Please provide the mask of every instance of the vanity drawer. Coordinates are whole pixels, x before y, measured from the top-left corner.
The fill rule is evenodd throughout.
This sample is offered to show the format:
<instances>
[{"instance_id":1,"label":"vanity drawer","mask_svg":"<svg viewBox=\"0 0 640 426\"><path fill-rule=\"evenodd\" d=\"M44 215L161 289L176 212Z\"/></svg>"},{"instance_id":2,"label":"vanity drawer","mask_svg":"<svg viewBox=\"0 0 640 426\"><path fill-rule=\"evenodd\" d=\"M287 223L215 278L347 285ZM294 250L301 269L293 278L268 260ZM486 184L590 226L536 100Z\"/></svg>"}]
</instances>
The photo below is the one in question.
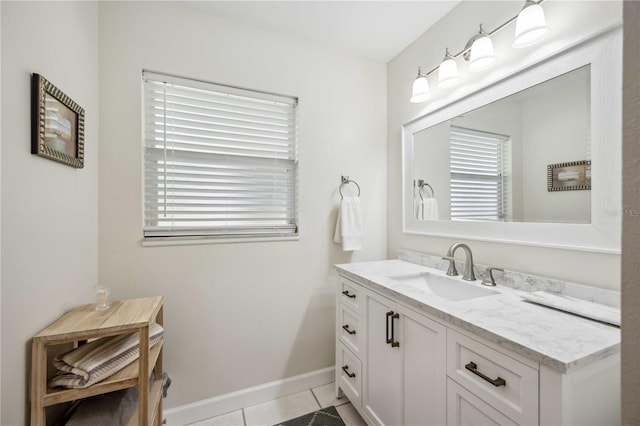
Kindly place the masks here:
<instances>
[{"instance_id":1,"label":"vanity drawer","mask_svg":"<svg viewBox=\"0 0 640 426\"><path fill-rule=\"evenodd\" d=\"M361 316L362 296L362 292L360 286L346 279L342 278L340 280L340 296L339 301L352 309Z\"/></svg>"},{"instance_id":2,"label":"vanity drawer","mask_svg":"<svg viewBox=\"0 0 640 426\"><path fill-rule=\"evenodd\" d=\"M340 304L339 309L339 314L338 329L341 342L350 349L358 356L360 355L361 347L361 341L363 334L361 329L359 316L355 314L349 309L344 306L344 304Z\"/></svg>"},{"instance_id":3,"label":"vanity drawer","mask_svg":"<svg viewBox=\"0 0 640 426\"><path fill-rule=\"evenodd\" d=\"M450 426L483 425L518 426L518 425L472 393L449 378L447 381L447 424Z\"/></svg>"},{"instance_id":4,"label":"vanity drawer","mask_svg":"<svg viewBox=\"0 0 640 426\"><path fill-rule=\"evenodd\" d=\"M501 412L521 425L538 424L538 371L531 367L507 355L448 328L447 333L447 372L448 376L469 390L474 394Z\"/></svg>"},{"instance_id":5,"label":"vanity drawer","mask_svg":"<svg viewBox=\"0 0 640 426\"><path fill-rule=\"evenodd\" d=\"M339 344L338 353L338 359L337 368L339 368L338 373L338 382L341 389L347 396L353 405L359 405L361 401L361 393L362 385L361 362L353 353L342 344Z\"/></svg>"}]
</instances>

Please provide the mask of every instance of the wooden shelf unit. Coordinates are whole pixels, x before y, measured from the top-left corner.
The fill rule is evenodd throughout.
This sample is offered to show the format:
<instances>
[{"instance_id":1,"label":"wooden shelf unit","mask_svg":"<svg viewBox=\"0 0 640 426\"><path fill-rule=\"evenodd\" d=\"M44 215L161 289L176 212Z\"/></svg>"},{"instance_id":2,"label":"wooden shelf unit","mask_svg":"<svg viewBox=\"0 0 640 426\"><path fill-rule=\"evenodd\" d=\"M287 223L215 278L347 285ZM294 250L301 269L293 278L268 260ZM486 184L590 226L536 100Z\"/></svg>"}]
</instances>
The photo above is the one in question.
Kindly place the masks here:
<instances>
[{"instance_id":1,"label":"wooden shelf unit","mask_svg":"<svg viewBox=\"0 0 640 426\"><path fill-rule=\"evenodd\" d=\"M162 424L162 411L163 339L152 348L149 348L149 327L153 322L163 325L163 296L133 299L112 302L110 308L104 311L95 311L95 304L82 305L70 311L32 338L31 400L31 426L46 426L46 407L57 404L128 388L138 386L138 407L128 424L142 426ZM140 355L138 359L114 375L85 389L50 388L47 384L50 375L47 366L47 351L50 346L72 343L84 344L87 340L135 332L139 333L140 343ZM150 388L148 380L153 370L155 373L155 380ZM141 370L146 374L138 374Z\"/></svg>"}]
</instances>

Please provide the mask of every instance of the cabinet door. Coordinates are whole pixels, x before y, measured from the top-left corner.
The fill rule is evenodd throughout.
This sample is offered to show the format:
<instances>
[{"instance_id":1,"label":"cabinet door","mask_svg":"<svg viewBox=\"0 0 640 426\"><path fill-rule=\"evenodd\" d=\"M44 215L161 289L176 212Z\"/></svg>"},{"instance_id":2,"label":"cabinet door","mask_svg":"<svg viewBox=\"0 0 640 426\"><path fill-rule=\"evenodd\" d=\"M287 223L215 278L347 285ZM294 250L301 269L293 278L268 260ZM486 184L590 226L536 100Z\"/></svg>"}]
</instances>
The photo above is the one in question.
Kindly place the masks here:
<instances>
[{"instance_id":1,"label":"cabinet door","mask_svg":"<svg viewBox=\"0 0 640 426\"><path fill-rule=\"evenodd\" d=\"M367 294L365 303L367 327L366 388L364 406L365 412L377 423L383 425L402 425L402 344L393 348L386 338L390 336L390 327L394 327L394 337L398 342L402 340L400 324L401 318L392 319L390 313L394 313L395 304L383 297Z\"/></svg>"},{"instance_id":2,"label":"cabinet door","mask_svg":"<svg viewBox=\"0 0 640 426\"><path fill-rule=\"evenodd\" d=\"M368 294L366 298L367 336L367 372L365 400L365 410L377 423L387 425L401 425L442 426L446 421L446 328L442 325L378 295ZM388 342L391 337L395 345Z\"/></svg>"},{"instance_id":3,"label":"cabinet door","mask_svg":"<svg viewBox=\"0 0 640 426\"><path fill-rule=\"evenodd\" d=\"M446 423L446 329L443 325L408 310L401 310L403 332L402 330L403 366L404 373L403 382L403 425L441 426Z\"/></svg>"}]
</instances>

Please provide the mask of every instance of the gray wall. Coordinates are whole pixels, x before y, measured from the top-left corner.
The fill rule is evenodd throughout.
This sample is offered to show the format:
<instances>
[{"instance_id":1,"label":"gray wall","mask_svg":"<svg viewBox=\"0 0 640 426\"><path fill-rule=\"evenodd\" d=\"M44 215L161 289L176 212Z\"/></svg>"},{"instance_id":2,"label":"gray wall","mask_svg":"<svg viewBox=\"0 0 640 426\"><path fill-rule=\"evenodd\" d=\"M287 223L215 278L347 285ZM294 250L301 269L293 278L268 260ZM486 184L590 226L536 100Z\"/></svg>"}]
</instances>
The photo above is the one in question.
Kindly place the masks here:
<instances>
[{"instance_id":1,"label":"gray wall","mask_svg":"<svg viewBox=\"0 0 640 426\"><path fill-rule=\"evenodd\" d=\"M640 424L640 359L638 355L640 350L640 179L640 58L637 54L640 50L640 2L626 1L624 7L624 52L623 165L623 204L625 212L623 219L622 254L622 371L622 424L631 426Z\"/></svg>"}]
</instances>

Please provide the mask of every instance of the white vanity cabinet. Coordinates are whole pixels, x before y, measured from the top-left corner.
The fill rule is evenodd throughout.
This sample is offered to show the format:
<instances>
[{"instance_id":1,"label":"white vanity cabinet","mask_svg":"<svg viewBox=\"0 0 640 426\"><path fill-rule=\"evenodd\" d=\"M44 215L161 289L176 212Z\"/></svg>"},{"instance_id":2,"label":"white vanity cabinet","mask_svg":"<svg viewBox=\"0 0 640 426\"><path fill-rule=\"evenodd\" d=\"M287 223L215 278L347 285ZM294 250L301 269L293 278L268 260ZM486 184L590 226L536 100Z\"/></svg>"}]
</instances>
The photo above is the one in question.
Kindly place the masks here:
<instances>
[{"instance_id":1,"label":"white vanity cabinet","mask_svg":"<svg viewBox=\"0 0 640 426\"><path fill-rule=\"evenodd\" d=\"M374 423L389 425L443 425L446 420L446 328L441 324L415 313L384 297L363 289L365 311L364 315L367 324L365 361L363 365L364 381L362 408Z\"/></svg>"},{"instance_id":2,"label":"white vanity cabinet","mask_svg":"<svg viewBox=\"0 0 640 426\"><path fill-rule=\"evenodd\" d=\"M365 282L361 285L341 276L337 309L336 390L338 395L344 393L369 425L445 425L462 426L487 425L612 426L620 424L619 410L620 354L612 353L583 367L563 372L504 348L452 323L435 317L389 294L381 295Z\"/></svg>"},{"instance_id":3,"label":"white vanity cabinet","mask_svg":"<svg viewBox=\"0 0 640 426\"><path fill-rule=\"evenodd\" d=\"M342 391L370 424L389 425L409 425L440 426L446 423L446 327L397 303L347 279L341 278L337 301L336 350L336 384L338 392Z\"/></svg>"}]
</instances>

